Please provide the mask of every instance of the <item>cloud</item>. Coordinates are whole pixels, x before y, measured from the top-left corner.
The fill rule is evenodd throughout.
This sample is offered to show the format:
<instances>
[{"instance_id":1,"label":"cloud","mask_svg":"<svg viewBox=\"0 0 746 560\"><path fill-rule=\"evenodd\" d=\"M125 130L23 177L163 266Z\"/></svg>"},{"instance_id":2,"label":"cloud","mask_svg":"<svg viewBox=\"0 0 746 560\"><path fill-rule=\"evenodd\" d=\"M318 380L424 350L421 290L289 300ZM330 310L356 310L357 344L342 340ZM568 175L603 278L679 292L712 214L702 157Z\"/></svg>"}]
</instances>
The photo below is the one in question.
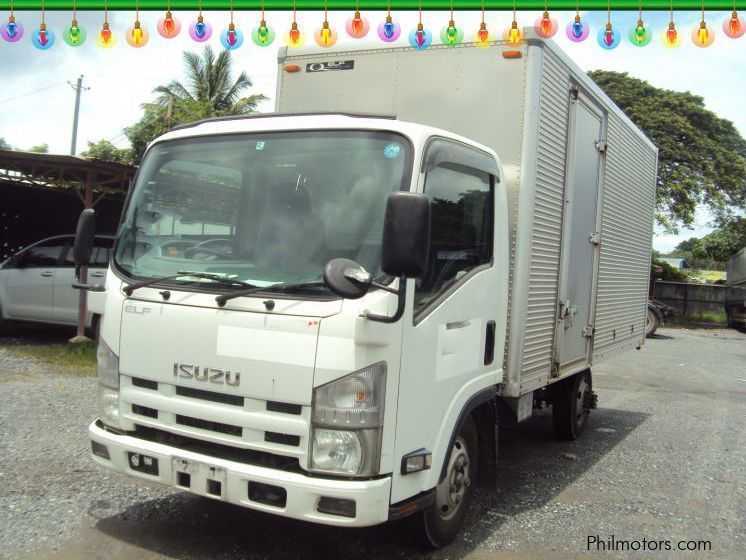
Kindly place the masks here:
<instances>
[{"instance_id":1,"label":"cloud","mask_svg":"<svg viewBox=\"0 0 746 560\"><path fill-rule=\"evenodd\" d=\"M80 152L89 140L109 139L121 146L127 145L121 130L138 120L141 113L140 104L153 99L152 91L156 86L182 77L182 51L200 52L204 46L191 41L186 28L196 16L194 12L174 12L182 21L182 33L176 38L167 41L158 35L155 26L161 13L141 12L141 22L150 32L150 43L140 50L126 45L122 33L135 21L133 12L110 12L110 26L119 39L118 46L108 50L97 49L94 38L101 26L103 13L81 11L78 22L87 28L89 36L86 44L76 49L68 47L61 39L61 33L72 17L68 12L47 12L47 24L56 32L58 43L49 51L37 51L26 37L19 43L11 44L0 41L0 70L5 80L0 97L0 135L13 145L24 148L47 142L52 152L65 153L69 151L74 93L67 83L83 73L88 90L83 93L78 144ZM704 98L707 108L732 121L746 137L746 59L743 55L744 39L730 40L723 35L721 25L728 12L708 12L707 20L717 33L715 43L707 49L695 48L688 36L701 18L697 12L675 13L675 20L682 36L681 48L673 50L664 48L659 38L668 25L668 13L645 12L644 20L655 29L656 38L646 48L635 48L626 38L627 31L637 22L637 12L612 12L612 23L625 34L622 44L613 51L603 51L596 42L595 34L606 22L606 13L581 13L592 26L591 36L582 44L571 43L564 33L564 27L574 18L574 12L552 12L561 26L555 41L585 70L600 68L625 72L663 88L691 92ZM271 47L259 48L251 43L248 34L259 18L258 12L236 12L235 22L247 35L244 46L234 52L235 68L246 71L254 83L253 93L263 93L272 99L260 108L270 112L274 106L277 51L291 22L290 12L267 12L267 21L276 29L277 39ZM298 12L298 21L308 43L312 43L311 35L324 18L321 12ZM329 12L330 23L340 31L339 45L354 48L361 44L347 37L342 29L351 12ZM204 12L215 30L209 44L220 50L219 34L229 20L228 12ZM512 14L508 12L488 12L486 20L491 34L501 34L509 25ZM480 12L456 12L456 21L470 38L479 27ZM424 23L436 36L449 17L448 12L425 12ZM42 18L38 12L20 12L16 14L30 36ZM414 11L393 14L407 32L417 24L417 15ZM383 45L375 37L375 25L384 18L385 12L367 12L371 22L371 45ZM518 12L519 25L532 25L541 12ZM663 236L657 245L674 243L682 236ZM406 46L405 31L398 43Z\"/></svg>"}]
</instances>

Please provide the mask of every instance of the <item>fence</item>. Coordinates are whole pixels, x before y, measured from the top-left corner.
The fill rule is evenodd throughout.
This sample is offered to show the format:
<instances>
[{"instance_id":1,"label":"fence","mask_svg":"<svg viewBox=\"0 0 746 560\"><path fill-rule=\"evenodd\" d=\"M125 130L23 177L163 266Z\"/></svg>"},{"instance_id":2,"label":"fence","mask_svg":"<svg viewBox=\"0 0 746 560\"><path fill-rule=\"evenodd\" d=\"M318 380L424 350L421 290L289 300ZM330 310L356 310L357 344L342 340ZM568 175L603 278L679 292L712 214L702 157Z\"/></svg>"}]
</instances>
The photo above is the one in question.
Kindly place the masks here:
<instances>
[{"instance_id":1,"label":"fence","mask_svg":"<svg viewBox=\"0 0 746 560\"><path fill-rule=\"evenodd\" d=\"M680 316L698 316L704 313L720 313L725 311L725 302L739 299L746 300L746 288L730 287L719 285L658 281L653 284L653 297L675 308Z\"/></svg>"}]
</instances>

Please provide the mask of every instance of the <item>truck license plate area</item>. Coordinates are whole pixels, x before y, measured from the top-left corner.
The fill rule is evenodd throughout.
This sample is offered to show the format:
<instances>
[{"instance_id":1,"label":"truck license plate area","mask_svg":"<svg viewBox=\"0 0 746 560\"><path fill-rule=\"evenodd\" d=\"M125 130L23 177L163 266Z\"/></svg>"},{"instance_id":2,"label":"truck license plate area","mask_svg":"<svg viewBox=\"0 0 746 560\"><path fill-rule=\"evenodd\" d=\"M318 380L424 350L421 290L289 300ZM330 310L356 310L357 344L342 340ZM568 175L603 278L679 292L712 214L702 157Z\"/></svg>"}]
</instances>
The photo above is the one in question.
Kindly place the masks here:
<instances>
[{"instance_id":1,"label":"truck license plate area","mask_svg":"<svg viewBox=\"0 0 746 560\"><path fill-rule=\"evenodd\" d=\"M206 496L223 499L225 495L226 473L225 469L186 459L176 457L172 459L173 476L174 483L178 486Z\"/></svg>"}]
</instances>

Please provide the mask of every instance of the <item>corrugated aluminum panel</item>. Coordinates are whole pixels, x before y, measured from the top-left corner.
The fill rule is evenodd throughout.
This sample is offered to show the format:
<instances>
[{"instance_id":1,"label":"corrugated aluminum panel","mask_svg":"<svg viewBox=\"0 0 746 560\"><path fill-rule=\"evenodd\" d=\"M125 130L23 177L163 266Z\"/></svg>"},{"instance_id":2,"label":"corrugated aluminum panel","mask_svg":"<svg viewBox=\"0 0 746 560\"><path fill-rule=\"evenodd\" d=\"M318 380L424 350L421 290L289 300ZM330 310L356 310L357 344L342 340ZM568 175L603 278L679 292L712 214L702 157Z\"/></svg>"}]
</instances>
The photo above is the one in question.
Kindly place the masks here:
<instances>
[{"instance_id":1,"label":"corrugated aluminum panel","mask_svg":"<svg viewBox=\"0 0 746 560\"><path fill-rule=\"evenodd\" d=\"M593 354L595 360L624 346L640 343L644 340L645 316L650 268L650 260L657 166L657 154L640 138L636 132L615 113L610 113L608 123L607 146L603 195L601 240Z\"/></svg>"},{"instance_id":2,"label":"corrugated aluminum panel","mask_svg":"<svg viewBox=\"0 0 746 560\"><path fill-rule=\"evenodd\" d=\"M543 75L540 94L540 114L538 135L536 180L528 282L528 297L521 374L521 385L539 377L548 377L551 370L555 328L564 200L564 189L567 146L568 109L570 84L567 70L551 51L545 49L543 59Z\"/></svg>"}]
</instances>

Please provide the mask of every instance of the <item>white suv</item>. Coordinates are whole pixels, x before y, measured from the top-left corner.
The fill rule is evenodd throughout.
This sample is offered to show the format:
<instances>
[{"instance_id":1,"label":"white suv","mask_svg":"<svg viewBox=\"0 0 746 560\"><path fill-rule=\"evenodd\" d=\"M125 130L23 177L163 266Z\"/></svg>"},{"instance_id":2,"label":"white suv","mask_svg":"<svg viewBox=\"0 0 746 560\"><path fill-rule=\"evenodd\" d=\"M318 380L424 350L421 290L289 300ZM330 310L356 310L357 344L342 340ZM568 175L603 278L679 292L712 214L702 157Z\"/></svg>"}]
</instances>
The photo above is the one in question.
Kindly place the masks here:
<instances>
[{"instance_id":1,"label":"white suv","mask_svg":"<svg viewBox=\"0 0 746 560\"><path fill-rule=\"evenodd\" d=\"M66 325L77 325L79 292L71 287L75 279L75 266L72 259L74 235L64 235L44 239L23 249L0 264L0 325L4 321L24 321ZM89 283L103 283L113 244L113 237L98 236L91 257L88 275ZM87 322L88 327L95 329L99 317L89 311Z\"/></svg>"}]
</instances>

